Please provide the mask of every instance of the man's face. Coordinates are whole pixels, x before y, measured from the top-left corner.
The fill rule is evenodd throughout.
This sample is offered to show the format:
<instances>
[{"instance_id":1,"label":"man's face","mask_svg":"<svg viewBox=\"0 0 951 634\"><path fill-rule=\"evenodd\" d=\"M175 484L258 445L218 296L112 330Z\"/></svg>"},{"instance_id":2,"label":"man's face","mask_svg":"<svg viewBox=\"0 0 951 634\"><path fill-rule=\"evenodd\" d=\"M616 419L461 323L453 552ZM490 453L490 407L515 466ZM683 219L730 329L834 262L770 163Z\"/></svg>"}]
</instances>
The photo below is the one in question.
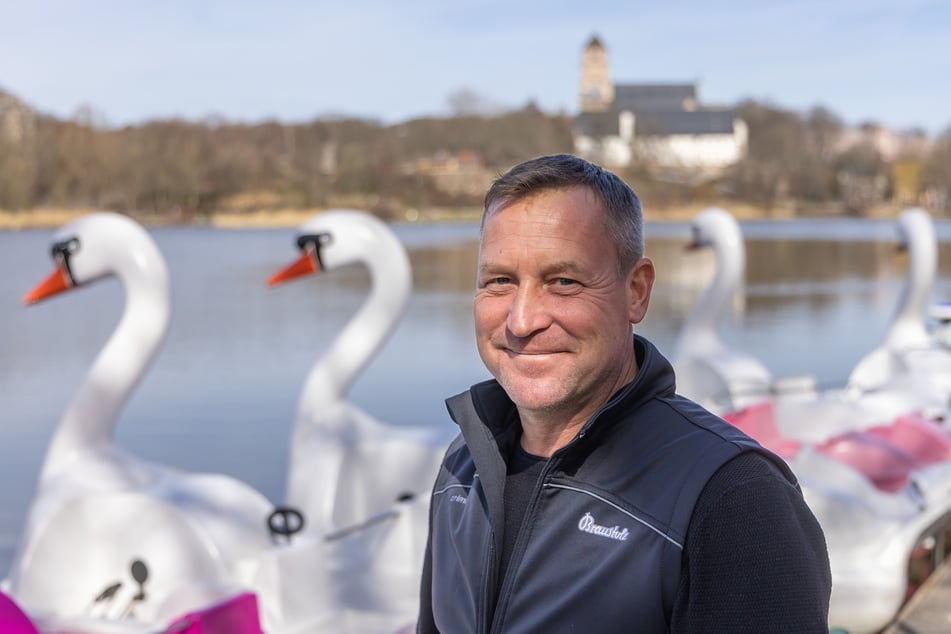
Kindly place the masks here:
<instances>
[{"instance_id":1,"label":"man's face","mask_svg":"<svg viewBox=\"0 0 951 634\"><path fill-rule=\"evenodd\" d=\"M561 417L590 416L614 391L631 380L637 371L631 343L631 324L641 321L646 311L654 272L650 260L642 259L624 278L618 278L617 249L607 234L599 204L588 188L578 188L544 191L504 207L493 205L486 219L479 254L478 284L474 305L477 344L483 362L523 413L557 414Z\"/></svg>"}]
</instances>

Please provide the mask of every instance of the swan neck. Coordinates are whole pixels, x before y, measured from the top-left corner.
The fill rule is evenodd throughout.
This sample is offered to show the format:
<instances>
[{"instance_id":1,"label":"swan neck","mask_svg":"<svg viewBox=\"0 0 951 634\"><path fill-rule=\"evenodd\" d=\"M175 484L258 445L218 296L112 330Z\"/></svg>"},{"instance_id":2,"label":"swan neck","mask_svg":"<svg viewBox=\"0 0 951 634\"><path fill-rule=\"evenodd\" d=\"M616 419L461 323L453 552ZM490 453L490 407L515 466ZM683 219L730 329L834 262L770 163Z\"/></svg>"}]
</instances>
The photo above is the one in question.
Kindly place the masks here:
<instances>
[{"instance_id":1,"label":"swan neck","mask_svg":"<svg viewBox=\"0 0 951 634\"><path fill-rule=\"evenodd\" d=\"M717 328L718 322L725 310L733 300L740 287L745 266L745 256L741 246L729 242L715 244L716 263L713 278L689 314L682 329L682 334L678 349L677 357L688 356L697 352L696 348L700 346L707 347L718 342Z\"/></svg>"},{"instance_id":2,"label":"swan neck","mask_svg":"<svg viewBox=\"0 0 951 634\"><path fill-rule=\"evenodd\" d=\"M896 312L888 338L890 346L902 348L929 345L930 339L924 318L930 298L937 261L936 249L933 237L929 240L923 238L918 240L910 250L909 264Z\"/></svg>"},{"instance_id":3,"label":"swan neck","mask_svg":"<svg viewBox=\"0 0 951 634\"><path fill-rule=\"evenodd\" d=\"M378 246L364 257L370 273L371 285L367 298L324 354L313 367L305 383L298 409L297 421L313 421L318 419L321 412L345 399L357 376L371 361L402 316L410 294L412 284L409 260L401 246L386 249ZM294 432L301 432L299 426Z\"/></svg>"},{"instance_id":4,"label":"swan neck","mask_svg":"<svg viewBox=\"0 0 951 634\"><path fill-rule=\"evenodd\" d=\"M119 414L136 386L152 362L165 337L171 314L170 288L167 272L163 266L154 268L150 275L119 275L127 295L123 313L116 327L92 364L83 382L69 403L51 442L43 468L43 478L51 477L65 464L81 453L107 447L113 444L115 428Z\"/></svg>"}]
</instances>

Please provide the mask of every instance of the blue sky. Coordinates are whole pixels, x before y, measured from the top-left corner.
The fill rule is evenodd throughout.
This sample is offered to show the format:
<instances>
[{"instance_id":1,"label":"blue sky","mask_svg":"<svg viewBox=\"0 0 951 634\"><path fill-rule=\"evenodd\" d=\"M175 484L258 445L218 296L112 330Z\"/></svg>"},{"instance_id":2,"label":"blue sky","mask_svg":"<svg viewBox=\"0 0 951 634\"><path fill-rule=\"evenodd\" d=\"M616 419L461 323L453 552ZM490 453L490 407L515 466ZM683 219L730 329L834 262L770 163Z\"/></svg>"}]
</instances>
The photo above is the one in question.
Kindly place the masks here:
<instances>
[{"instance_id":1,"label":"blue sky","mask_svg":"<svg viewBox=\"0 0 951 634\"><path fill-rule=\"evenodd\" d=\"M545 111L575 113L580 51L593 32L607 45L616 82L699 82L702 102L728 105L748 97L799 111L823 104L851 124L872 121L900 128L921 127L933 135L951 127L951 3L944 0L808 0L800 2L752 3L747 0L639 2L421 0L381 1L274 0L270 2L179 0L0 0L0 86L42 112L68 118L82 105L92 106L113 126L173 115L193 119L214 115L246 123L271 118L293 123L333 114L366 116L390 123L418 116L449 114L448 96L465 88L500 106L518 107L533 99Z\"/></svg>"}]
</instances>

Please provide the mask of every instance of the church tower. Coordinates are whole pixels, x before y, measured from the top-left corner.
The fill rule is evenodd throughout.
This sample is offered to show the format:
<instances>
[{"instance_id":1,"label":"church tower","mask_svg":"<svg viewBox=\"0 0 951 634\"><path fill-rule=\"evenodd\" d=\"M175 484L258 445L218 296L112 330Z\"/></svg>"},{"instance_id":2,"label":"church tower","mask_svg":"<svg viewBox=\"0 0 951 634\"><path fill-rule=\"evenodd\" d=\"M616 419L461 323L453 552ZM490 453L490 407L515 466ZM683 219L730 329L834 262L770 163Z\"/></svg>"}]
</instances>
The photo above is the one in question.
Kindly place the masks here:
<instances>
[{"instance_id":1,"label":"church tower","mask_svg":"<svg viewBox=\"0 0 951 634\"><path fill-rule=\"evenodd\" d=\"M595 34L585 47L582 54L579 95L581 112L607 111L614 99L614 87L610 77L607 50Z\"/></svg>"}]
</instances>

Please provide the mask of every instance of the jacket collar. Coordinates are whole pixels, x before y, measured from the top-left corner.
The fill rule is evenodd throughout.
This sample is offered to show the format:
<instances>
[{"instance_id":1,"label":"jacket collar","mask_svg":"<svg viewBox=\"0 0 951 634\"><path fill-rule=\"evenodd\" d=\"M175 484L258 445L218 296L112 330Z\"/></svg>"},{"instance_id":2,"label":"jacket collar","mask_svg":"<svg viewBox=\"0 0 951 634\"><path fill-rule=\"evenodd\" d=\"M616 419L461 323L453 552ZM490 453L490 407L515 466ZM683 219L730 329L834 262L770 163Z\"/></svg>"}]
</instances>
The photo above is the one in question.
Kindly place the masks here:
<instances>
[{"instance_id":1,"label":"jacket collar","mask_svg":"<svg viewBox=\"0 0 951 634\"><path fill-rule=\"evenodd\" d=\"M474 385L467 391L446 400L450 415L459 426L472 452L473 447L493 438L498 448L491 448L505 456L519 435L519 418L514 404L496 380L492 379ZM639 370L633 381L616 392L585 424L579 434L585 434L597 427L607 427L620 419L619 412L628 412L645 402L659 396L673 396L675 389L675 381L672 367L655 346L642 336L634 334L633 343Z\"/></svg>"}]
</instances>

